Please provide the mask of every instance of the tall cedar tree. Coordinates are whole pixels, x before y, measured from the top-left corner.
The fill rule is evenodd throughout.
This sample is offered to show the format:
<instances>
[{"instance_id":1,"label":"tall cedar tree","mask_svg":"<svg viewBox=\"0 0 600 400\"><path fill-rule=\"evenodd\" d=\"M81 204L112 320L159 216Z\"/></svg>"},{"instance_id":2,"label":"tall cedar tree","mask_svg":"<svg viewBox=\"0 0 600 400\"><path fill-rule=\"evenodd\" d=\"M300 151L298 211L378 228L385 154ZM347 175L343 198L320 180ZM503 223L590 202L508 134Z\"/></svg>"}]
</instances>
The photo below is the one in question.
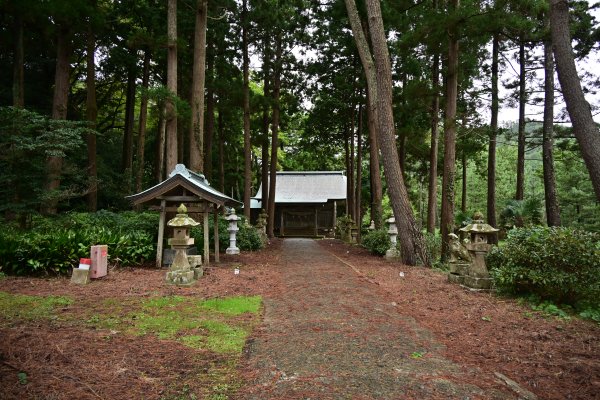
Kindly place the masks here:
<instances>
[{"instance_id":1,"label":"tall cedar tree","mask_svg":"<svg viewBox=\"0 0 600 400\"><path fill-rule=\"evenodd\" d=\"M554 61L552 51L552 46L549 38L544 41L544 65L545 79L544 90L545 94L544 103L543 132L543 142L542 147L545 200L547 223L550 226L561 226L560 211L556 191L556 187L553 156L553 131L554 109Z\"/></svg>"},{"instance_id":2,"label":"tall cedar tree","mask_svg":"<svg viewBox=\"0 0 600 400\"><path fill-rule=\"evenodd\" d=\"M569 2L562 0L549 0L550 8L550 22L553 47L559 81L573 127L574 134L578 142L584 160L589 173L597 200L600 202L600 134L597 126L593 119L589 103L585 99L575 64L569 28Z\"/></svg>"},{"instance_id":3,"label":"tall cedar tree","mask_svg":"<svg viewBox=\"0 0 600 400\"><path fill-rule=\"evenodd\" d=\"M378 115L379 129L378 137L391 204L395 216L398 229L402 261L408 265L415 265L420 261L426 265L430 264L428 255L425 248L422 235L416 224L398 160L398 154L395 141L392 100L391 67L379 0L367 0L367 11L374 58L372 56L362 28L356 5L354 0L345 0L348 16L359 53L369 83L370 101L376 102Z\"/></svg>"},{"instance_id":4,"label":"tall cedar tree","mask_svg":"<svg viewBox=\"0 0 600 400\"><path fill-rule=\"evenodd\" d=\"M243 0L241 16L242 34L243 81L243 117L244 139L244 196L243 200L244 204L244 215L249 221L250 217L250 205L252 173L251 168L251 153L250 130L250 113L249 90L249 80L248 29L248 17L247 0Z\"/></svg>"},{"instance_id":5,"label":"tall cedar tree","mask_svg":"<svg viewBox=\"0 0 600 400\"><path fill-rule=\"evenodd\" d=\"M189 136L189 152L190 168L196 172L204 172L204 103L206 48L207 14L207 0L197 0L195 24L193 65L192 92L191 104L192 108Z\"/></svg>"},{"instance_id":6,"label":"tall cedar tree","mask_svg":"<svg viewBox=\"0 0 600 400\"><path fill-rule=\"evenodd\" d=\"M175 104L175 98L177 95L177 0L168 0L167 7L167 18L168 46L167 55L167 87L170 93L166 103L166 113L165 117L166 121L166 174L170 173L178 162L177 114Z\"/></svg>"},{"instance_id":7,"label":"tall cedar tree","mask_svg":"<svg viewBox=\"0 0 600 400\"><path fill-rule=\"evenodd\" d=\"M441 230L442 242L442 260L445 260L448 250L448 234L453 232L454 222L454 191L456 167L455 163L456 131L457 94L458 84L458 67L459 45L457 27L454 23L448 30L449 39L448 58L448 63L446 81L446 100L444 130L444 164L442 188ZM451 0L449 12L456 12L459 6L459 0Z\"/></svg>"}]
</instances>

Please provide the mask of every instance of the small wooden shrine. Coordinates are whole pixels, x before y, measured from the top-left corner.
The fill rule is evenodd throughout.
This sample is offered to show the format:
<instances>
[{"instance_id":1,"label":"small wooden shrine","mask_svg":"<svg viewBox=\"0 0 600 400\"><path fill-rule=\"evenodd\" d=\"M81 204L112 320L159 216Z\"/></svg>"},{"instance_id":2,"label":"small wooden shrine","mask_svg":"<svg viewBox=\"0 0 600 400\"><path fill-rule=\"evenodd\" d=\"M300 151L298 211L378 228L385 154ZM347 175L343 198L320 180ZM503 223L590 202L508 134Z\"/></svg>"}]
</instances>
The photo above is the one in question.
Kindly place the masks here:
<instances>
[{"instance_id":1,"label":"small wooden shrine","mask_svg":"<svg viewBox=\"0 0 600 400\"><path fill-rule=\"evenodd\" d=\"M188 213L202 215L204 235L203 251L204 257L204 265L209 265L209 214L213 213L214 223L214 245L215 249L214 258L215 263L219 261L219 242L218 215L221 208L226 206L231 207L240 206L241 203L211 187L204 175L191 171L182 164L178 164L164 181L139 193L127 197L134 205L147 204L149 210L160 210L159 230L158 234L156 266L160 268L162 264L165 222L168 214L174 215L177 211L178 206L183 203L187 205Z\"/></svg>"}]
</instances>

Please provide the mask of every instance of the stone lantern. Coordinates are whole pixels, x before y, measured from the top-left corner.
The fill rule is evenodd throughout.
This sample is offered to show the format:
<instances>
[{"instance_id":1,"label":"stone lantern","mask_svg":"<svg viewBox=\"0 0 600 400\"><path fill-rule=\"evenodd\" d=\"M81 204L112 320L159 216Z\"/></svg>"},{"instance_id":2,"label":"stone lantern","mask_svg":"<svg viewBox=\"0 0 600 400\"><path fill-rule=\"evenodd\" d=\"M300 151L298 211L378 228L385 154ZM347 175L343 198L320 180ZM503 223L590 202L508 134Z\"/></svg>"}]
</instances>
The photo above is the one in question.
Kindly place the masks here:
<instances>
[{"instance_id":1,"label":"stone lantern","mask_svg":"<svg viewBox=\"0 0 600 400\"><path fill-rule=\"evenodd\" d=\"M471 261L463 280L464 285L474 289L490 289L492 285L492 280L490 277L485 261L485 257L490 250L492 246L489 242L489 238L499 230L484 222L482 213L476 212L473 216L472 223L459 230L465 232L469 237L469 242L465 246L471 257Z\"/></svg>"},{"instance_id":2,"label":"stone lantern","mask_svg":"<svg viewBox=\"0 0 600 400\"><path fill-rule=\"evenodd\" d=\"M395 222L395 217L393 216L386 220L389 226L387 232L390 238L391 246L386 252L385 258L389 260L395 260L399 259L400 255L397 249L397 239L398 231Z\"/></svg>"},{"instance_id":3,"label":"stone lantern","mask_svg":"<svg viewBox=\"0 0 600 400\"><path fill-rule=\"evenodd\" d=\"M235 213L235 209L232 208L229 214L225 219L229 222L228 231L230 235L230 245L226 250L226 254L230 254L233 255L241 253L239 249L236 245L236 235L239 230L237 224L240 219Z\"/></svg>"},{"instance_id":4,"label":"stone lantern","mask_svg":"<svg viewBox=\"0 0 600 400\"><path fill-rule=\"evenodd\" d=\"M194 244L194 239L190 237L190 228L200 224L187 215L187 208L182 203L177 210L177 215L172 219L168 221L167 225L174 228L173 238L169 239L168 243L175 252L174 258L169 270L166 275L166 282L180 286L190 286L195 282L197 275L188 260L187 251L190 245Z\"/></svg>"},{"instance_id":5,"label":"stone lantern","mask_svg":"<svg viewBox=\"0 0 600 400\"><path fill-rule=\"evenodd\" d=\"M267 244L268 239L266 232L266 228L268 215L263 208L257 218L256 227L261 237L263 244Z\"/></svg>"},{"instance_id":6,"label":"stone lantern","mask_svg":"<svg viewBox=\"0 0 600 400\"><path fill-rule=\"evenodd\" d=\"M374 220L371 220L370 225L368 228L370 231L374 231L376 228Z\"/></svg>"}]
</instances>

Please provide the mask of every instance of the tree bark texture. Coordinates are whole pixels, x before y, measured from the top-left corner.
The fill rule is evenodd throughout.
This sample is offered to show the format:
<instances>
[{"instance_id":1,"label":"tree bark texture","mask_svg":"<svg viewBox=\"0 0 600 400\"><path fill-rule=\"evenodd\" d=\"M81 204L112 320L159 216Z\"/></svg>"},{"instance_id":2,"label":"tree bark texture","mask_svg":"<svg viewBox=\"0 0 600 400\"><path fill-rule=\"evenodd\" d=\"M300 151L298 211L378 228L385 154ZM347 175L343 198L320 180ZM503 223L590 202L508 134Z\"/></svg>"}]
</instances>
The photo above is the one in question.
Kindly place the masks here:
<instances>
[{"instance_id":1,"label":"tree bark texture","mask_svg":"<svg viewBox=\"0 0 600 400\"><path fill-rule=\"evenodd\" d=\"M207 9L207 0L197 0L196 16L195 21L194 45L193 66L191 109L191 121L189 135L189 153L190 167L193 171L204 173L204 104L206 49Z\"/></svg>"},{"instance_id":2,"label":"tree bark texture","mask_svg":"<svg viewBox=\"0 0 600 400\"><path fill-rule=\"evenodd\" d=\"M466 152L463 151L461 157L462 177L461 208L461 212L464 214L467 210L467 161Z\"/></svg>"},{"instance_id":3,"label":"tree bark texture","mask_svg":"<svg viewBox=\"0 0 600 400\"><path fill-rule=\"evenodd\" d=\"M360 244L361 239L361 229L360 229L362 222L362 207L361 203L362 193L362 151L363 143L362 145L363 127L363 105L361 101L359 106L358 115L357 138L356 172L355 199L355 211L356 223L359 228L357 239Z\"/></svg>"},{"instance_id":4,"label":"tree bark texture","mask_svg":"<svg viewBox=\"0 0 600 400\"><path fill-rule=\"evenodd\" d=\"M89 24L86 41L86 119L90 124L90 128L95 129L96 125L98 111L96 97L95 68L95 52L96 48L95 41L95 36L92 29L91 24ZM90 187L86 197L88 210L94 213L97 209L97 140L95 132L89 132L86 134L87 150L87 172L90 182Z\"/></svg>"},{"instance_id":5,"label":"tree bark texture","mask_svg":"<svg viewBox=\"0 0 600 400\"><path fill-rule=\"evenodd\" d=\"M268 211L269 203L269 128L270 124L269 111L269 107L266 103L264 106L262 118L262 129L263 139L261 145L261 183L262 187L261 194L261 201L262 209L269 215ZM270 98L270 90L271 56L270 47L266 44L267 40L265 38L265 43L263 57L263 66L262 64L264 78L263 93L264 98L266 99Z\"/></svg>"},{"instance_id":6,"label":"tree bark texture","mask_svg":"<svg viewBox=\"0 0 600 400\"><path fill-rule=\"evenodd\" d=\"M564 0L549 0L550 8L550 21L553 47L559 81L573 127L574 134L577 140L594 188L597 200L600 201L600 134L597 126L592 117L590 106L584 96L574 60L574 53L572 48L569 27L569 15L568 2Z\"/></svg>"},{"instance_id":7,"label":"tree bark texture","mask_svg":"<svg viewBox=\"0 0 600 400\"><path fill-rule=\"evenodd\" d=\"M518 134L517 176L515 200L524 200L524 183L525 161L525 142L526 134L525 130L526 124L525 120L526 94L526 64L524 39L522 36L519 51L519 62L520 66L519 75L519 111Z\"/></svg>"},{"instance_id":8,"label":"tree bark texture","mask_svg":"<svg viewBox=\"0 0 600 400\"><path fill-rule=\"evenodd\" d=\"M493 36L492 49L491 84L491 115L489 139L488 150L487 192L487 222L492 226L497 227L496 212L496 154L498 127L499 99L498 80L499 52L499 34L495 33Z\"/></svg>"},{"instance_id":9,"label":"tree bark texture","mask_svg":"<svg viewBox=\"0 0 600 400\"><path fill-rule=\"evenodd\" d=\"M379 131L378 137L390 199L398 230L402 262L408 265L415 265L420 262L426 265L430 265L429 256L425 248L423 237L416 223L404 181L402 171L398 162L398 155L395 140L395 127L393 118L391 70L390 60L379 0L367 0L367 11L375 64L377 87L376 96L378 109ZM358 32L354 32L356 38ZM368 50L368 47L361 51Z\"/></svg>"},{"instance_id":10,"label":"tree bark texture","mask_svg":"<svg viewBox=\"0 0 600 400\"><path fill-rule=\"evenodd\" d=\"M155 162L155 168L154 172L155 182L161 182L164 177L165 162L166 144L166 104L162 102L157 105L159 114L158 121L158 135L156 143Z\"/></svg>"},{"instance_id":11,"label":"tree bark texture","mask_svg":"<svg viewBox=\"0 0 600 400\"><path fill-rule=\"evenodd\" d=\"M276 190L276 175L278 160L278 154L279 142L278 138L279 130L280 108L280 96L282 65L282 34L281 32L276 35L273 83L272 99L273 98L271 132L272 130L270 170L269 179L268 212L267 234L270 238L274 237L274 229Z\"/></svg>"},{"instance_id":12,"label":"tree bark texture","mask_svg":"<svg viewBox=\"0 0 600 400\"><path fill-rule=\"evenodd\" d=\"M367 89L367 113L369 141L369 163L370 179L371 201L371 218L374 222L376 229L382 228L383 222L382 199L382 183L380 173L379 150L377 139L377 133L376 110L371 107L369 91Z\"/></svg>"},{"instance_id":13,"label":"tree bark texture","mask_svg":"<svg viewBox=\"0 0 600 400\"><path fill-rule=\"evenodd\" d=\"M213 146L215 127L215 99L214 76L214 54L215 48L214 43L210 43L210 51L207 56L207 69L210 77L214 78L209 81L207 91L205 124L204 157L204 175L211 182L213 175Z\"/></svg>"},{"instance_id":14,"label":"tree bark texture","mask_svg":"<svg viewBox=\"0 0 600 400\"><path fill-rule=\"evenodd\" d=\"M553 131L554 109L554 61L552 51L552 44L548 39L544 43L544 58L545 88L543 130L543 142L542 146L543 162L543 168L545 199L545 203L547 222L548 226L561 226L560 210L557 197L553 157Z\"/></svg>"},{"instance_id":15,"label":"tree bark texture","mask_svg":"<svg viewBox=\"0 0 600 400\"><path fill-rule=\"evenodd\" d=\"M218 159L219 169L218 167L219 175L219 189L223 194L225 190L225 155L224 151L225 135L223 111L221 107L222 105L219 103L218 115L217 124L219 136L218 147Z\"/></svg>"},{"instance_id":16,"label":"tree bark texture","mask_svg":"<svg viewBox=\"0 0 600 400\"><path fill-rule=\"evenodd\" d=\"M127 81L125 115L125 123L122 154L122 172L127 175L128 183L128 192L130 189L131 177L133 162L133 137L135 113L136 79L136 67L132 65L128 68Z\"/></svg>"},{"instance_id":17,"label":"tree bark texture","mask_svg":"<svg viewBox=\"0 0 600 400\"><path fill-rule=\"evenodd\" d=\"M142 87L143 89L140 103L139 126L137 145L137 151L136 160L137 164L136 181L136 192L140 192L142 188L145 161L144 157L145 153L145 143L147 119L148 99L148 95L147 91L149 86L151 54L149 50L147 49L144 54L142 82Z\"/></svg>"},{"instance_id":18,"label":"tree bark texture","mask_svg":"<svg viewBox=\"0 0 600 400\"><path fill-rule=\"evenodd\" d=\"M456 166L455 162L456 156L455 150L456 142L456 122L458 79L458 67L459 45L456 26L448 29L449 39L448 64L446 82L446 97L444 131L444 164L442 188L442 198L441 221L440 228L442 240L442 260L446 259L448 251L448 235L453 232L454 224L454 215L455 183ZM452 0L450 6L451 10L454 11L459 7L459 0Z\"/></svg>"},{"instance_id":19,"label":"tree bark texture","mask_svg":"<svg viewBox=\"0 0 600 400\"><path fill-rule=\"evenodd\" d=\"M64 120L67 116L67 112L68 98L70 86L70 63L71 47L69 41L69 32L67 28L63 26L58 26L57 37L57 54L52 111L52 118L58 120ZM47 158L46 166L47 176L46 190L49 192L54 191L59 189L61 180L63 157L51 156ZM58 200L52 198L45 206L43 211L48 214L56 214L57 210Z\"/></svg>"},{"instance_id":20,"label":"tree bark texture","mask_svg":"<svg viewBox=\"0 0 600 400\"><path fill-rule=\"evenodd\" d=\"M244 140L244 214L247 220L250 221L250 203L252 183L251 158L250 118L249 85L249 68L248 41L247 0L243 0L241 21L242 29L243 77L243 118Z\"/></svg>"},{"instance_id":21,"label":"tree bark texture","mask_svg":"<svg viewBox=\"0 0 600 400\"><path fill-rule=\"evenodd\" d=\"M14 26L15 37L14 50L13 73L13 85L12 89L13 101L13 106L17 108L23 108L25 103L24 96L24 54L23 31L23 20L21 15L17 14L15 17Z\"/></svg>"},{"instance_id":22,"label":"tree bark texture","mask_svg":"<svg viewBox=\"0 0 600 400\"><path fill-rule=\"evenodd\" d=\"M428 194L427 229L428 233L435 233L437 206L437 172L438 150L439 113L440 104L439 97L439 54L436 53L433 58L432 71L432 88L433 96L431 108L431 145L429 157L429 171ZM435 7L437 10L437 1L435 1Z\"/></svg>"},{"instance_id":23,"label":"tree bark texture","mask_svg":"<svg viewBox=\"0 0 600 400\"><path fill-rule=\"evenodd\" d=\"M170 173L178 162L177 125L177 111L174 103L177 95L177 0L168 0L167 7L168 52L167 55L167 87L170 93L166 103L166 174Z\"/></svg>"}]
</instances>

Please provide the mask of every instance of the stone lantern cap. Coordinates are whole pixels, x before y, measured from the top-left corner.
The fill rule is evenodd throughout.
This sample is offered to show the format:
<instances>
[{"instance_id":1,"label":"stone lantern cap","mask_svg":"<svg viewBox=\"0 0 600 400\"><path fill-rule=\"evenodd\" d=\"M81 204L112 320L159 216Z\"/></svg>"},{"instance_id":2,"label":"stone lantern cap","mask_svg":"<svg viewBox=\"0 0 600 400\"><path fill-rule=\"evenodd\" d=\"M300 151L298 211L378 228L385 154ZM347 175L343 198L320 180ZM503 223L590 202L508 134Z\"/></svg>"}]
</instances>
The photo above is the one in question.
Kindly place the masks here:
<instances>
[{"instance_id":1,"label":"stone lantern cap","mask_svg":"<svg viewBox=\"0 0 600 400\"><path fill-rule=\"evenodd\" d=\"M228 221L239 221L240 219L240 217L235 214L235 209L232 208L230 212L228 214L225 219Z\"/></svg>"},{"instance_id":2,"label":"stone lantern cap","mask_svg":"<svg viewBox=\"0 0 600 400\"><path fill-rule=\"evenodd\" d=\"M168 221L167 225L171 227L184 228L190 228L201 224L190 217L189 217L187 213L187 209L183 203L178 207L177 212L178 212L174 218Z\"/></svg>"},{"instance_id":3,"label":"stone lantern cap","mask_svg":"<svg viewBox=\"0 0 600 400\"><path fill-rule=\"evenodd\" d=\"M489 233L493 233L499 231L499 230L484 222L483 218L483 214L480 212L476 212L473 216L472 223L460 229L460 231L470 233L480 233L484 234Z\"/></svg>"}]
</instances>

